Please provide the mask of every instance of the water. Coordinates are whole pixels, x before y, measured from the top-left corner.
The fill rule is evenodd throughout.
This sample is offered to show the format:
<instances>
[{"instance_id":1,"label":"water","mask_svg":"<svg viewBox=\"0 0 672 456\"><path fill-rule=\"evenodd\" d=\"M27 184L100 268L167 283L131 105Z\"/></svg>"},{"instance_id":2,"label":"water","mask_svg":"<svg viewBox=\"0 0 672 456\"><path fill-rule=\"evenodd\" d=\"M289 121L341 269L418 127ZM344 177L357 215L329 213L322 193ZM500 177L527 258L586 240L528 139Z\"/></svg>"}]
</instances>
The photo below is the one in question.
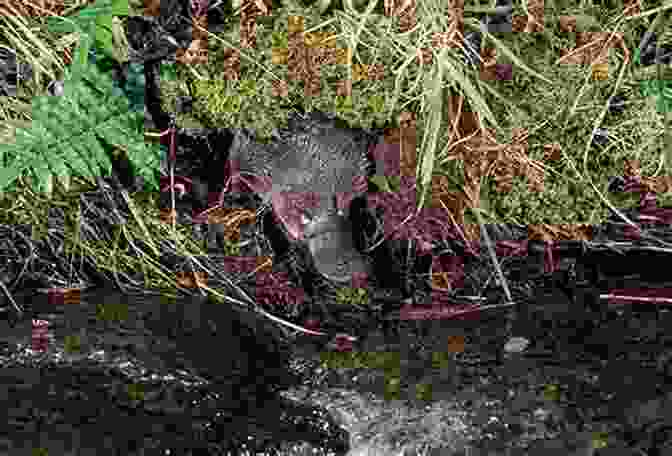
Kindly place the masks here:
<instances>
[{"instance_id":1,"label":"water","mask_svg":"<svg viewBox=\"0 0 672 456\"><path fill-rule=\"evenodd\" d=\"M384 354L395 363L333 365L325 362L326 347L306 339L291 346L289 368L271 375L264 369L280 366L274 359L240 356L242 346L250 351L275 353L271 343L262 342L269 333L253 341L244 329L233 340L231 311L192 298L169 303L157 298L136 298L110 292L83 295L80 304L50 305L45 295L17 297L30 315L49 324L41 329L47 350L33 351L34 323L26 319L12 328L2 321L0 328L0 454L99 455L301 455L305 454L358 456L531 454L526 448L543 443L561 449L579 434L610 427L610 446L622 445L624 420L651 421L651 409L669 410L660 392L664 383L655 363L665 366L664 347L669 347L669 314L662 315L655 325L636 314L641 324L624 327L617 320L595 331L593 344L603 340L623 353L606 361L583 352L582 346L566 346L557 354L534 349L501 359L494 355L505 339L497 333L503 323L496 318L471 321L399 322L390 332L374 327L359 332L354 355L367 353L369 362ZM637 372L627 387L614 372ZM463 335L465 343L459 351L451 340ZM654 347L643 340L655 336L660 340ZM273 376L273 385L257 380ZM79 349L72 349L76 335ZM40 448L49 453L32 452Z\"/></svg>"},{"instance_id":2,"label":"water","mask_svg":"<svg viewBox=\"0 0 672 456\"><path fill-rule=\"evenodd\" d=\"M92 448L99 454L235 454L246 451L261 452L307 445L318 454L329 454L329 447L321 442L331 439L337 444L348 440L343 431L310 407L283 399L274 392L293 380L282 363L283 359L271 336L260 330L253 337L251 330L228 307L201 299L179 299L171 302L159 297L131 297L107 290L83 293L79 303L60 304L49 301L45 294L18 297L31 319L21 321L11 329L5 322L0 330L0 379L5 416L0 425L0 453L28 454L36 448L46 449L51 454L74 454L77 449Z\"/></svg>"}]
</instances>

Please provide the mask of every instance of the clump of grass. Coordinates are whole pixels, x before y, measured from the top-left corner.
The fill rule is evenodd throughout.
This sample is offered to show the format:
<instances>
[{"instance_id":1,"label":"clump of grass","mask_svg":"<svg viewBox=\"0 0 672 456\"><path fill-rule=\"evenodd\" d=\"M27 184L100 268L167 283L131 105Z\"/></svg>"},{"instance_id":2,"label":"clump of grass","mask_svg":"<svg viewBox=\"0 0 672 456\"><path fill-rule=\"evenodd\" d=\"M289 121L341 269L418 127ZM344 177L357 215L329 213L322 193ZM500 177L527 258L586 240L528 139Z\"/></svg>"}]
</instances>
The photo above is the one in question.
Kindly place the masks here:
<instances>
[{"instance_id":1,"label":"clump of grass","mask_svg":"<svg viewBox=\"0 0 672 456\"><path fill-rule=\"evenodd\" d=\"M646 69L633 71L625 78L617 78L612 70L607 81L589 81L590 66L557 64L561 48L572 48L572 38L559 28L559 16L576 15L583 30L596 31L606 29L622 32L628 48L635 48L639 39L629 27L634 21L618 22L621 12L597 6L581 10L553 7L546 10L544 33L538 34L522 33L487 35L482 46L498 48L498 62L514 64L512 81L484 81L460 61L459 49L432 49L432 32L449 29L445 2L424 2L416 7L417 28L405 34L398 33L396 19L365 8L333 10L322 16L318 5L306 7L290 2L273 11L272 17L258 18L257 47L253 49L238 49L239 28L235 23L230 30L213 37L212 61L203 67L179 70L177 79L183 87L210 80L217 81L196 102L196 116L209 125L254 126L262 138L267 137L272 128L283 125L288 111L299 105L304 109L335 112L352 126L365 127L394 124L398 115L407 110L418 113L418 190L421 195L428 191L431 176L437 172L451 175L464 185L460 163L446 162L444 152L448 146L448 118L444 116L447 88L461 88L469 105L493 126L500 142L510 140L510 129L518 127L529 129L529 159L542 162L544 144L560 143L564 156L559 164L544 163L548 185L541 194L533 194L525 188L524 179L516 178L513 190L504 194L495 190L490 179L481 182L482 213L487 222L508 222L520 224L599 223L609 214L604 190L608 177L619 173L623 157L634 155L643 160L643 167L656 171L661 155L662 116L654 110L649 100L638 95L638 83L652 75ZM353 50L348 65L324 65L320 67L320 94L313 97L304 97L303 82L288 80L288 64L273 64L273 49L287 46L287 19L294 14L303 17L305 32L323 32L336 37L336 47ZM628 97L629 105L624 118L608 117L599 124L610 132L610 141L606 146L587 148L594 126L612 92L624 92ZM227 80L218 75L231 48L240 53L240 80ZM386 72L381 80L357 79L356 71L361 64L382 66ZM416 56L421 48L430 48L434 54L430 64L420 64ZM344 97L338 95L338 81L352 80L352 93ZM624 66L624 59L612 50L609 62L611 70ZM287 95L282 97L273 96L273 88L279 81L286 85ZM478 27L473 18L465 17L465 31ZM558 99L569 101L558 107Z\"/></svg>"}]
</instances>

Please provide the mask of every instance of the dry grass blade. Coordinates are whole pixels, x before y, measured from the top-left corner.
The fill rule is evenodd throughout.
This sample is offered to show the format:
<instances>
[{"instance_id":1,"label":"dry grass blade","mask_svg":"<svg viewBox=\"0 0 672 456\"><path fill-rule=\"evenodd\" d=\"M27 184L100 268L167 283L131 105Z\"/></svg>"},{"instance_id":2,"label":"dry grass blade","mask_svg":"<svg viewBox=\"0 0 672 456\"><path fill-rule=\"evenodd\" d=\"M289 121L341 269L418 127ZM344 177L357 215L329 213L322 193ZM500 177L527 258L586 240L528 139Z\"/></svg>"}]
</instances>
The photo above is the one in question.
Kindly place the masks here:
<instances>
[{"instance_id":1,"label":"dry grass blade","mask_svg":"<svg viewBox=\"0 0 672 456\"><path fill-rule=\"evenodd\" d=\"M7 24L2 27L13 32L5 36L11 47L18 50L21 55L26 56L33 68L41 70L35 73L35 78L39 83L40 77L40 73L45 74L52 80L55 79L55 75L45 63L45 59L61 68L62 66L54 54L46 50L40 40L31 33L25 22L15 16L0 16L0 21L4 22L9 21L14 22L23 32L28 34L29 40L22 39L12 26ZM35 56L35 52L26 45L31 42L35 46L41 48L39 55L42 59Z\"/></svg>"},{"instance_id":2,"label":"dry grass blade","mask_svg":"<svg viewBox=\"0 0 672 456\"><path fill-rule=\"evenodd\" d=\"M500 51L514 63L517 68L521 68L529 74L535 77L540 79L548 84L552 85L553 82L541 74L535 71L524 63L521 59L519 59L516 55L512 53L510 49L494 37L492 35L488 36L492 39L493 43L497 45L497 50Z\"/></svg>"},{"instance_id":3,"label":"dry grass blade","mask_svg":"<svg viewBox=\"0 0 672 456\"><path fill-rule=\"evenodd\" d=\"M466 96L476 113L477 111L496 128L499 129L500 127L494 115L481 95L474 84L452 64L449 61L445 56L439 59L441 64L447 72L449 77L459 85L464 91ZM445 48L442 53L446 52Z\"/></svg>"},{"instance_id":4,"label":"dry grass blade","mask_svg":"<svg viewBox=\"0 0 672 456\"><path fill-rule=\"evenodd\" d=\"M436 146L441 127L441 123L443 82L443 73L440 66L435 67L435 74L426 78L427 91L429 94L427 101L423 100L423 115L427 120L426 124L427 126L421 147L422 151L419 180L421 194L426 195L430 187L431 178L435 161ZM422 204L418 206L418 212L421 208Z\"/></svg>"}]
</instances>

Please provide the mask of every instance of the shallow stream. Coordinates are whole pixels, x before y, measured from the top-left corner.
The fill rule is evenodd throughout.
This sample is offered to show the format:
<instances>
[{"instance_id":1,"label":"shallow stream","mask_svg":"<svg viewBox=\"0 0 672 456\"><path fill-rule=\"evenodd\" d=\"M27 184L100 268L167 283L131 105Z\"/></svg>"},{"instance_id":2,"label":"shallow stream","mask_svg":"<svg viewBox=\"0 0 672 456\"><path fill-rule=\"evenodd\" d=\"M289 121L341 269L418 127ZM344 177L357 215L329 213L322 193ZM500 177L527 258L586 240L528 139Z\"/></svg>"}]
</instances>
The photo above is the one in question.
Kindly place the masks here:
<instances>
[{"instance_id":1,"label":"shallow stream","mask_svg":"<svg viewBox=\"0 0 672 456\"><path fill-rule=\"evenodd\" d=\"M131 298L107 290L83 295L80 304L52 304L44 294L18 296L34 318L48 322L46 352L31 350L35 331L31 320L22 321L12 328L2 321L0 344L0 387L5 417L0 418L0 455L128 455L303 454L394 455L405 454L480 455L550 454L640 454L670 433L670 395L663 386L670 363L670 313L633 315L627 324L622 317L607 322L593 334L592 346L609 347L598 354L586 352L586 346L561 342L562 349L543 336L525 353L502 356L501 315L469 321L401 322L385 332L379 326L362 335L350 353L334 354L313 339L297 339L291 350L290 369L301 379L281 392L278 400L247 407L248 417L232 411L231 385L212 382L226 354L243 349L232 344L230 334L202 331L196 348L180 339L194 313L210 313L201 300L190 298L168 315L176 331L157 330L147 312L167 304L158 298ZM125 321L103 321L100 304L124 314ZM80 347L73 349L74 335L79 336Z\"/></svg>"}]
</instances>

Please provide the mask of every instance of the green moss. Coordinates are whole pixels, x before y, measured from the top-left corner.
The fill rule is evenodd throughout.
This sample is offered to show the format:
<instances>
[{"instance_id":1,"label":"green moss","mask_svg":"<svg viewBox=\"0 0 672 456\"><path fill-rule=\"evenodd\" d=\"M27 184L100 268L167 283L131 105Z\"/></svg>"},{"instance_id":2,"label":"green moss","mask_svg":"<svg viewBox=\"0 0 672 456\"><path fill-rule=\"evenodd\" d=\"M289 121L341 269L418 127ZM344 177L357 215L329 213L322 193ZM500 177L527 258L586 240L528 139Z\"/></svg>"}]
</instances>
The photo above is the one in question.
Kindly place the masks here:
<instances>
[{"instance_id":1,"label":"green moss","mask_svg":"<svg viewBox=\"0 0 672 456\"><path fill-rule=\"evenodd\" d=\"M417 400L426 401L430 401L432 397L432 389L431 384L426 384L422 383L416 385L415 391Z\"/></svg>"},{"instance_id":2,"label":"green moss","mask_svg":"<svg viewBox=\"0 0 672 456\"><path fill-rule=\"evenodd\" d=\"M65 335L64 348L67 353L75 353L81 351L81 343L80 338L76 335Z\"/></svg>"},{"instance_id":3,"label":"green moss","mask_svg":"<svg viewBox=\"0 0 672 456\"><path fill-rule=\"evenodd\" d=\"M359 50L362 64L382 63L388 70L384 81L360 81L353 84L352 97L336 97L336 82L349 77L347 67L343 65L324 65L320 67L322 83L320 96L314 97L304 97L304 82L289 80L287 66L271 64L272 48L287 47L287 18L291 13L306 16L305 29L325 21L314 9L300 10L294 5L288 5L284 8L274 10L272 17L257 26L257 48L241 50L240 67L240 81L220 81L225 49L239 45L238 24L233 24L232 29L219 35L219 39L212 39L208 64L197 66L201 78L196 79L192 72L178 69L177 76L191 85L195 98L194 117L208 127L223 126L256 128L261 139L268 138L272 130L285 125L288 113L296 108L309 111L335 112L352 127L382 126L394 116L393 107L382 94L391 93L395 80L389 69L398 66L388 51L378 50L379 55L373 55L365 49ZM285 99L272 96L272 86L277 80L288 83L289 94ZM333 23L319 30L339 35L339 31ZM349 44L340 38L336 45L344 49ZM174 98L176 93L166 94L165 98Z\"/></svg>"},{"instance_id":4,"label":"green moss","mask_svg":"<svg viewBox=\"0 0 672 456\"><path fill-rule=\"evenodd\" d=\"M229 256L236 257L240 255L240 243L229 239L224 239L223 245L224 247L223 251L224 255Z\"/></svg>"},{"instance_id":5,"label":"green moss","mask_svg":"<svg viewBox=\"0 0 672 456\"><path fill-rule=\"evenodd\" d=\"M105 321L120 322L124 321L128 319L128 305L121 303L108 303L106 304L98 304L96 307L96 314L98 319Z\"/></svg>"},{"instance_id":6,"label":"green moss","mask_svg":"<svg viewBox=\"0 0 672 456\"><path fill-rule=\"evenodd\" d=\"M142 385L133 383L127 386L127 393L130 400L135 401L139 401L144 399L144 389Z\"/></svg>"},{"instance_id":7,"label":"green moss","mask_svg":"<svg viewBox=\"0 0 672 456\"><path fill-rule=\"evenodd\" d=\"M242 50L240 57L240 81L221 81L224 51L239 44L239 23L233 19L230 28L211 40L209 62L194 69L177 68L177 80L187 87L202 84L199 80L216 81L200 92L197 87L193 118L204 127L229 126L255 128L260 141L267 140L274 128L285 126L288 113L294 110L334 112L351 127L371 128L394 124L399 112L410 110L419 114L417 126L419 156L434 152L433 167L463 183L461 165L442 160L441 152L446 150L448 135L439 132L435 151L422 150L424 136L429 133L422 117L428 111L426 77L431 68L417 64L413 48L428 37L421 32L445 25L433 18L419 17L422 27L406 36L393 34L397 21L374 12L360 28L356 18L347 17L337 7L322 15L315 5L306 6L290 0L258 23L256 48ZM592 30L612 20L616 12L606 6L577 10L569 5L550 7L544 34L498 34L496 43L488 36L482 46L506 47L526 64L552 82L548 84L523 69L506 53L498 52L498 63L510 62L514 64L513 81L478 82L478 89L500 125L495 137L499 143L509 142L512 128L527 128L529 134L527 155L547 167L544 192L529 192L527 178L515 178L512 192L501 194L487 178L481 192L483 209L488 222L505 222L521 224L601 223L610 212L591 182L603 196L610 176L622 174L622 158L636 156L642 161L643 172L655 173L661 154L657 138L660 134L660 119L655 97L640 93L640 83L648 87L657 74L649 68L640 68L626 76L619 89L626 93L630 104L623 116L605 115L600 127L608 129L614 140L606 147L590 147L587 151L585 146L609 96L613 93L623 58L615 50L609 53L609 80L596 82L587 77L590 67L586 65L564 65L556 63L562 48L574 48L575 37L559 30L557 15L579 15L580 29ZM337 95L337 82L353 77L346 65L321 65L319 97L304 97L304 82L288 80L288 66L271 63L272 49L287 47L287 18L291 15L304 16L304 30L335 33L337 48L352 46L347 33L360 30L353 63L382 65L385 70L382 80L353 80L351 96ZM559 163L544 162L544 144L560 142L564 156ZM283 98L272 95L273 82L287 83L288 95ZM628 47L633 48L639 38L628 26L622 29ZM472 83L477 83L478 73L457 67ZM459 50L446 54L446 64L454 65L459 58ZM394 184L380 182L382 191L394 191ZM445 132L450 128L444 114L439 128ZM445 85L460 88L459 82L446 78Z\"/></svg>"},{"instance_id":8,"label":"green moss","mask_svg":"<svg viewBox=\"0 0 672 456\"><path fill-rule=\"evenodd\" d=\"M346 305L358 305L360 306L368 304L369 300L368 293L366 289L362 288L354 288L346 287L338 290L337 293L336 299L339 304Z\"/></svg>"}]
</instances>

